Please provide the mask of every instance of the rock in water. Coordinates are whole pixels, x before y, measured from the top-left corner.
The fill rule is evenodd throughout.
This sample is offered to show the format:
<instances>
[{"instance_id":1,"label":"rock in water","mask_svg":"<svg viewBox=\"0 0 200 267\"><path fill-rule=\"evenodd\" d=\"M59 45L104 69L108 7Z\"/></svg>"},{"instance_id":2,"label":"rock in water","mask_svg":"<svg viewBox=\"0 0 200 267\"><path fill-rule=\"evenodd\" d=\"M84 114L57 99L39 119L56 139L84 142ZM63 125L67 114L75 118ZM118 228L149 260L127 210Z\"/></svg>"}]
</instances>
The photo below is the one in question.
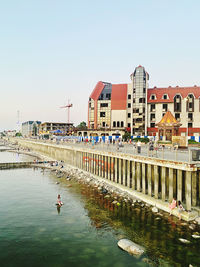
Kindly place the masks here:
<instances>
[{"instance_id":1,"label":"rock in water","mask_svg":"<svg viewBox=\"0 0 200 267\"><path fill-rule=\"evenodd\" d=\"M159 210L155 207L153 207L152 210L152 212L157 213L158 211Z\"/></svg>"},{"instance_id":2,"label":"rock in water","mask_svg":"<svg viewBox=\"0 0 200 267\"><path fill-rule=\"evenodd\" d=\"M133 255L139 256L143 254L144 252L144 248L136 244L130 240L126 239L122 239L118 241L118 246L123 250L124 250Z\"/></svg>"},{"instance_id":3,"label":"rock in water","mask_svg":"<svg viewBox=\"0 0 200 267\"><path fill-rule=\"evenodd\" d=\"M200 217L198 217L194 220L200 225Z\"/></svg>"},{"instance_id":4,"label":"rock in water","mask_svg":"<svg viewBox=\"0 0 200 267\"><path fill-rule=\"evenodd\" d=\"M179 238L179 239L182 243L189 244L190 242L190 241L185 239Z\"/></svg>"},{"instance_id":5,"label":"rock in water","mask_svg":"<svg viewBox=\"0 0 200 267\"><path fill-rule=\"evenodd\" d=\"M200 235L194 235L196 234L192 235L193 238L198 239L200 238Z\"/></svg>"}]
</instances>

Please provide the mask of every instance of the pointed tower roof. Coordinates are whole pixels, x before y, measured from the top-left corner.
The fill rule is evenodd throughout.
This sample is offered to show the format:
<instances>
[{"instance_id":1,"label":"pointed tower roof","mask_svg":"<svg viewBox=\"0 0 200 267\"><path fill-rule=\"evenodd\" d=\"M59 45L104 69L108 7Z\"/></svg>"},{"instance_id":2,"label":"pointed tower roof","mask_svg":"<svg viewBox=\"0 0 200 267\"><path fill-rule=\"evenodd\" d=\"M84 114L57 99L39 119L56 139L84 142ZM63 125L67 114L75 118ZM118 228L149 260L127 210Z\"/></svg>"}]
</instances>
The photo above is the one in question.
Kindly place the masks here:
<instances>
[{"instance_id":1,"label":"pointed tower roof","mask_svg":"<svg viewBox=\"0 0 200 267\"><path fill-rule=\"evenodd\" d=\"M160 122L155 125L160 126L178 126L178 127L182 125L175 119L175 118L170 111L167 111L165 115L163 117Z\"/></svg>"}]
</instances>

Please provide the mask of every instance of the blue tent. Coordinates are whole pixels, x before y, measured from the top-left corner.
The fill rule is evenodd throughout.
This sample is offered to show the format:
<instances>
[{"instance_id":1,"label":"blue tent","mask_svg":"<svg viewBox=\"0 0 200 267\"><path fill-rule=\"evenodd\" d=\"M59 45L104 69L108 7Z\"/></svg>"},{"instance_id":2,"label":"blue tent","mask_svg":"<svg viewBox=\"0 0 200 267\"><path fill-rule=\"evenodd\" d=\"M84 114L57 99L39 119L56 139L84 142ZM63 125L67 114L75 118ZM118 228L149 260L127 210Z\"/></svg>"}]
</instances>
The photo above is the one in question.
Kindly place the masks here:
<instances>
[{"instance_id":1,"label":"blue tent","mask_svg":"<svg viewBox=\"0 0 200 267\"><path fill-rule=\"evenodd\" d=\"M59 130L51 131L51 133L64 133L62 131L58 129Z\"/></svg>"}]
</instances>

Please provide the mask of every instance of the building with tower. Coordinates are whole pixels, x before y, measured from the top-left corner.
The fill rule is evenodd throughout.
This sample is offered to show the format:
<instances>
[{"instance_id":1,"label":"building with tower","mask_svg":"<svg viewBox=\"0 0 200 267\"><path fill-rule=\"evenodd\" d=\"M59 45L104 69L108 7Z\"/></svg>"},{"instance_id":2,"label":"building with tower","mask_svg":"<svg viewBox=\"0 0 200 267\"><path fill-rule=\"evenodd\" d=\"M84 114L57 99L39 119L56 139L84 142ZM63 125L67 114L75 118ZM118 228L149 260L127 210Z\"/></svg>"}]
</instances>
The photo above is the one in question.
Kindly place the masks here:
<instances>
[{"instance_id":1,"label":"building with tower","mask_svg":"<svg viewBox=\"0 0 200 267\"><path fill-rule=\"evenodd\" d=\"M200 87L196 86L188 87L173 87L149 88L148 82L149 80L149 76L144 67L139 65L130 76L131 82L127 84L115 84L99 81L90 95L88 105L88 135L114 135L121 134L126 131L130 132L132 136L154 136L158 135L158 128L157 124L161 121L167 111L170 111L176 120L181 126L176 133L183 136L200 136Z\"/></svg>"}]
</instances>

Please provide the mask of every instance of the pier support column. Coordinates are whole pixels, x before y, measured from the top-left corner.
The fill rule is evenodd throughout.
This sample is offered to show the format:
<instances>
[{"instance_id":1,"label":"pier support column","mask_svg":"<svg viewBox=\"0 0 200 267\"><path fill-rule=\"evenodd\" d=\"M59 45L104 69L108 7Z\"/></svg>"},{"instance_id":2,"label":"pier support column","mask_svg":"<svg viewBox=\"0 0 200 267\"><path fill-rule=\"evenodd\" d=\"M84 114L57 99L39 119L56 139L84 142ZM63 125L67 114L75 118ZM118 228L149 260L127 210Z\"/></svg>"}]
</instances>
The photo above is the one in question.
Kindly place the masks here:
<instances>
[{"instance_id":1,"label":"pier support column","mask_svg":"<svg viewBox=\"0 0 200 267\"><path fill-rule=\"evenodd\" d=\"M162 185L161 187L162 189L161 188L162 192L162 200L165 201L166 195L166 167L163 167L162 165L161 177L161 181Z\"/></svg>"},{"instance_id":2,"label":"pier support column","mask_svg":"<svg viewBox=\"0 0 200 267\"><path fill-rule=\"evenodd\" d=\"M182 203L182 170L177 170L177 200L180 200Z\"/></svg>"},{"instance_id":3,"label":"pier support column","mask_svg":"<svg viewBox=\"0 0 200 267\"><path fill-rule=\"evenodd\" d=\"M173 198L173 180L174 176L173 172L173 168L169 168L169 202L171 202Z\"/></svg>"},{"instance_id":4,"label":"pier support column","mask_svg":"<svg viewBox=\"0 0 200 267\"><path fill-rule=\"evenodd\" d=\"M115 174L114 179L114 180L117 184L118 182L118 166L117 162L118 164L118 160L119 159L115 158L115 169L114 176Z\"/></svg>"},{"instance_id":5,"label":"pier support column","mask_svg":"<svg viewBox=\"0 0 200 267\"><path fill-rule=\"evenodd\" d=\"M127 187L130 188L130 160L128 160L127 163Z\"/></svg>"},{"instance_id":6,"label":"pier support column","mask_svg":"<svg viewBox=\"0 0 200 267\"><path fill-rule=\"evenodd\" d=\"M159 178L158 167L157 165L154 165L154 196L157 200L158 198L158 182Z\"/></svg>"},{"instance_id":7,"label":"pier support column","mask_svg":"<svg viewBox=\"0 0 200 267\"><path fill-rule=\"evenodd\" d=\"M136 181L135 183L136 175L136 165L135 161L132 161L132 187L135 191L136 187Z\"/></svg>"},{"instance_id":8,"label":"pier support column","mask_svg":"<svg viewBox=\"0 0 200 267\"><path fill-rule=\"evenodd\" d=\"M111 162L110 160L111 168L111 181L115 180L114 179L114 159L115 158L111 157Z\"/></svg>"},{"instance_id":9,"label":"pier support column","mask_svg":"<svg viewBox=\"0 0 200 267\"><path fill-rule=\"evenodd\" d=\"M94 154L94 173L96 176L96 154Z\"/></svg>"},{"instance_id":10,"label":"pier support column","mask_svg":"<svg viewBox=\"0 0 200 267\"><path fill-rule=\"evenodd\" d=\"M122 168L122 161L120 157L119 159L119 184L122 184L122 172L121 174Z\"/></svg>"},{"instance_id":11,"label":"pier support column","mask_svg":"<svg viewBox=\"0 0 200 267\"><path fill-rule=\"evenodd\" d=\"M191 186L192 176L190 171L186 171L186 195L185 193L186 197L186 209L189 211L191 211Z\"/></svg>"},{"instance_id":12,"label":"pier support column","mask_svg":"<svg viewBox=\"0 0 200 267\"><path fill-rule=\"evenodd\" d=\"M108 166L109 168L108 161L108 156L106 156L105 159L105 178L108 179Z\"/></svg>"},{"instance_id":13,"label":"pier support column","mask_svg":"<svg viewBox=\"0 0 200 267\"><path fill-rule=\"evenodd\" d=\"M111 157L108 157L108 180L111 180Z\"/></svg>"},{"instance_id":14,"label":"pier support column","mask_svg":"<svg viewBox=\"0 0 200 267\"><path fill-rule=\"evenodd\" d=\"M152 165L148 164L147 166L147 170L148 184L148 195L151 196L152 196Z\"/></svg>"},{"instance_id":15,"label":"pier support column","mask_svg":"<svg viewBox=\"0 0 200 267\"><path fill-rule=\"evenodd\" d=\"M146 174L145 163L142 163L142 193L145 194L146 192Z\"/></svg>"},{"instance_id":16,"label":"pier support column","mask_svg":"<svg viewBox=\"0 0 200 267\"><path fill-rule=\"evenodd\" d=\"M103 156L101 154L99 157L99 176L102 177L102 160Z\"/></svg>"},{"instance_id":17,"label":"pier support column","mask_svg":"<svg viewBox=\"0 0 200 267\"><path fill-rule=\"evenodd\" d=\"M125 187L126 183L126 160L123 160L123 183L122 183Z\"/></svg>"},{"instance_id":18,"label":"pier support column","mask_svg":"<svg viewBox=\"0 0 200 267\"><path fill-rule=\"evenodd\" d=\"M192 206L196 206L197 204L197 172L192 172Z\"/></svg>"},{"instance_id":19,"label":"pier support column","mask_svg":"<svg viewBox=\"0 0 200 267\"><path fill-rule=\"evenodd\" d=\"M137 170L137 191L139 191L140 193L141 189L141 166L139 165L142 165L138 162L137 164L136 162Z\"/></svg>"}]
</instances>

